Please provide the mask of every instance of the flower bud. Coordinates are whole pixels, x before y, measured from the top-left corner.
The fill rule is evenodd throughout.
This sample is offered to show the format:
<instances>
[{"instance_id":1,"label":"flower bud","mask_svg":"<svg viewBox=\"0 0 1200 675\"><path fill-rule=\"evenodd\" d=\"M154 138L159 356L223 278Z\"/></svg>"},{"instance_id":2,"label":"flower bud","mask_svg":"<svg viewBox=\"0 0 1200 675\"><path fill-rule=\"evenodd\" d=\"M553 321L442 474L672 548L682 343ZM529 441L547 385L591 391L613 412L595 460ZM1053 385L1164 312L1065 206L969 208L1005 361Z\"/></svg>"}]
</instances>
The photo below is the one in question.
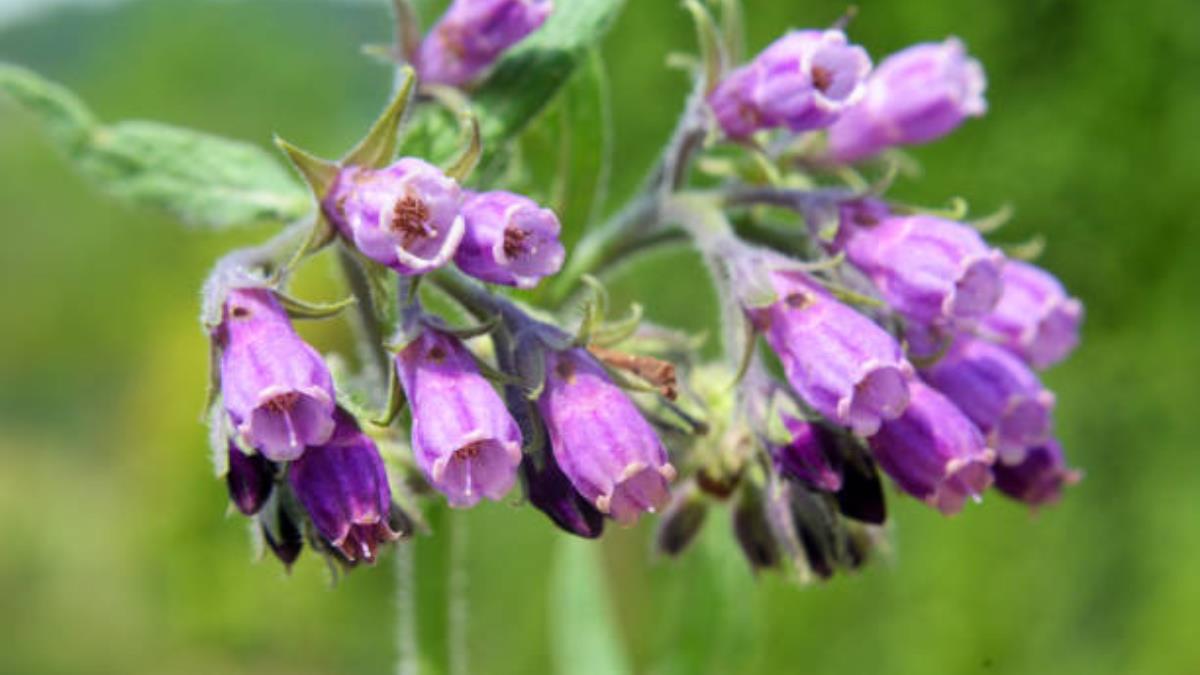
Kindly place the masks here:
<instances>
[{"instance_id":1,"label":"flower bud","mask_svg":"<svg viewBox=\"0 0 1200 675\"><path fill-rule=\"evenodd\" d=\"M841 468L842 484L835 496L840 513L847 518L876 525L885 524L887 516L886 502L878 470L865 449L855 444L840 446L849 452Z\"/></svg>"},{"instance_id":2,"label":"flower bud","mask_svg":"<svg viewBox=\"0 0 1200 675\"><path fill-rule=\"evenodd\" d=\"M708 505L693 483L682 489L676 490L670 503L664 511L659 521L655 539L655 546L658 551L672 557L680 555L693 541L700 532L707 517Z\"/></svg>"},{"instance_id":3,"label":"flower bud","mask_svg":"<svg viewBox=\"0 0 1200 675\"><path fill-rule=\"evenodd\" d=\"M890 56L877 67L867 82L865 95L861 101L847 110L829 130L829 149L832 159L841 162L851 162L873 155L890 146L925 143L944 136L959 126L965 118L981 116L987 110L983 94L987 82L979 61L967 56L963 43L954 37L943 42L917 44Z\"/></svg>"},{"instance_id":4,"label":"flower bud","mask_svg":"<svg viewBox=\"0 0 1200 675\"><path fill-rule=\"evenodd\" d=\"M303 551L304 541L300 526L295 522L289 513L276 502L273 508L269 506L259 514L259 522L260 530L269 549L288 570Z\"/></svg>"},{"instance_id":5,"label":"flower bud","mask_svg":"<svg viewBox=\"0 0 1200 675\"><path fill-rule=\"evenodd\" d=\"M787 444L771 448L773 459L780 472L818 490L826 492L837 492L842 486L841 460L836 448L837 441L832 432L819 424L808 422L783 414L782 419L784 426L791 435L791 439Z\"/></svg>"},{"instance_id":6,"label":"flower bud","mask_svg":"<svg viewBox=\"0 0 1200 675\"><path fill-rule=\"evenodd\" d=\"M959 512L968 497L977 498L992 482L991 465L994 460L994 452L986 447L983 435L974 425L950 400L920 381L910 383L911 401L904 414L896 419L885 422L877 433L868 440L881 466L905 491L937 508L947 515Z\"/></svg>"},{"instance_id":7,"label":"flower bud","mask_svg":"<svg viewBox=\"0 0 1200 675\"><path fill-rule=\"evenodd\" d=\"M1061 283L1049 273L1034 265L1019 260L1010 260L1003 268L1003 293L993 312L982 321L981 328L991 336L995 336L1006 347L1023 358L1035 368L1045 368L1065 358L1078 344L1083 308L1079 300L1068 296Z\"/></svg>"},{"instance_id":8,"label":"flower bud","mask_svg":"<svg viewBox=\"0 0 1200 675\"><path fill-rule=\"evenodd\" d=\"M836 245L846 253L847 258L873 281L886 301L899 313L918 323L940 325L980 319L995 307L1002 293L1003 254L988 246L976 230L958 222L925 215L891 216L883 203L872 199L844 204L841 209L841 224Z\"/></svg>"},{"instance_id":9,"label":"flower bud","mask_svg":"<svg viewBox=\"0 0 1200 675\"><path fill-rule=\"evenodd\" d=\"M757 79L761 76L763 69L752 63L731 71L708 96L707 101L718 124L727 137L738 139L747 138L756 132L769 126L764 115L755 102L753 94L756 88Z\"/></svg>"},{"instance_id":10,"label":"flower bud","mask_svg":"<svg viewBox=\"0 0 1200 675\"><path fill-rule=\"evenodd\" d=\"M524 38L542 25L553 9L552 0L455 0L421 43L416 59L417 68L422 82L458 86L468 83L490 66L504 51Z\"/></svg>"},{"instance_id":11,"label":"flower bud","mask_svg":"<svg viewBox=\"0 0 1200 675\"><path fill-rule=\"evenodd\" d=\"M774 536L767 518L761 492L744 487L741 497L733 509L732 523L735 536L745 558L756 573L760 569L776 567L780 559L779 545Z\"/></svg>"},{"instance_id":12,"label":"flower bud","mask_svg":"<svg viewBox=\"0 0 1200 675\"><path fill-rule=\"evenodd\" d=\"M541 278L559 272L565 256L565 250L558 238L561 227L557 215L526 197L502 190L482 193L467 193L461 210L465 223L465 235L455 255L455 262L464 272L486 282L526 288L533 288Z\"/></svg>"},{"instance_id":13,"label":"flower bud","mask_svg":"<svg viewBox=\"0 0 1200 675\"><path fill-rule=\"evenodd\" d=\"M776 269L770 273L779 300L763 308L746 308L750 318L782 362L788 381L797 394L818 412L838 424L849 426L859 435L868 436L876 431L883 420L896 418L908 403L907 381L912 377L912 367L904 358L897 340L868 318L834 299L802 272Z\"/></svg>"},{"instance_id":14,"label":"flower bud","mask_svg":"<svg viewBox=\"0 0 1200 675\"><path fill-rule=\"evenodd\" d=\"M1027 448L1048 441L1052 426L1052 411L1055 401L1054 395L1043 387L1035 374L1018 358L1000 346L968 336L960 336L942 358L921 373L926 381L955 403L987 436L989 445L1008 463L1020 462Z\"/></svg>"},{"instance_id":15,"label":"flower bud","mask_svg":"<svg viewBox=\"0 0 1200 675\"><path fill-rule=\"evenodd\" d=\"M464 226L460 212L461 192L457 183L436 167L420 159L406 157L381 170L352 166L342 170L324 203L325 212L344 237L366 256L405 275L421 274L442 266L452 258L463 236Z\"/></svg>"},{"instance_id":16,"label":"flower bud","mask_svg":"<svg viewBox=\"0 0 1200 675\"><path fill-rule=\"evenodd\" d=\"M416 462L432 485L445 495L452 507L472 507L483 498L499 500L512 488L521 458L522 437L518 426L491 383L481 375L472 356L456 337L428 328L396 356L397 373L407 396L412 415L412 445Z\"/></svg>"},{"instance_id":17,"label":"flower bud","mask_svg":"<svg viewBox=\"0 0 1200 675\"><path fill-rule=\"evenodd\" d=\"M769 126L783 125L798 133L828 126L838 118L844 109L857 103L864 93L864 81L871 69L870 58L861 46L848 44L845 34L839 30L804 30L790 32L770 45L755 59L755 63L762 71L753 93L755 103Z\"/></svg>"},{"instance_id":18,"label":"flower bud","mask_svg":"<svg viewBox=\"0 0 1200 675\"><path fill-rule=\"evenodd\" d=\"M229 291L223 307L223 317L215 336L220 348L221 390L225 408L237 430L246 442L273 461L287 461L299 457L307 446L320 444L329 439L334 427L333 414L335 398L331 376L321 356L295 333L285 312L269 289L243 288Z\"/></svg>"},{"instance_id":19,"label":"flower bud","mask_svg":"<svg viewBox=\"0 0 1200 675\"><path fill-rule=\"evenodd\" d=\"M355 420L348 412L340 408L335 413L336 429L327 443L309 449L289 466L289 482L294 493L307 512L316 530L329 546L342 554L351 564L360 561L374 562L379 544L399 538L400 534L391 528L391 493L384 465L374 442L360 430Z\"/></svg>"},{"instance_id":20,"label":"flower bud","mask_svg":"<svg viewBox=\"0 0 1200 675\"><path fill-rule=\"evenodd\" d=\"M535 507L544 513L562 530L581 537L591 539L599 537L603 533L604 522L602 514L587 500L578 493L558 466L552 452L542 452L540 466L533 456L527 455L522 459L520 467L529 501Z\"/></svg>"},{"instance_id":21,"label":"flower bud","mask_svg":"<svg viewBox=\"0 0 1200 675\"><path fill-rule=\"evenodd\" d=\"M1068 468L1060 445L1055 439L1028 450L1023 461L1017 464L997 463L993 468L996 489L1013 499L1036 507L1056 502L1060 498L1063 487L1078 482L1081 477L1080 472Z\"/></svg>"},{"instance_id":22,"label":"flower bud","mask_svg":"<svg viewBox=\"0 0 1200 675\"><path fill-rule=\"evenodd\" d=\"M274 477L274 466L261 453L245 454L231 441L228 450L228 470L226 478L231 501L245 516L252 516L260 511L272 492Z\"/></svg>"},{"instance_id":23,"label":"flower bud","mask_svg":"<svg viewBox=\"0 0 1200 675\"><path fill-rule=\"evenodd\" d=\"M557 463L574 487L600 511L624 525L634 524L641 512L662 509L670 499L669 483L676 475L661 441L630 398L613 382L598 363L582 348L547 353L545 388L538 400L538 409L544 420Z\"/></svg>"}]
</instances>

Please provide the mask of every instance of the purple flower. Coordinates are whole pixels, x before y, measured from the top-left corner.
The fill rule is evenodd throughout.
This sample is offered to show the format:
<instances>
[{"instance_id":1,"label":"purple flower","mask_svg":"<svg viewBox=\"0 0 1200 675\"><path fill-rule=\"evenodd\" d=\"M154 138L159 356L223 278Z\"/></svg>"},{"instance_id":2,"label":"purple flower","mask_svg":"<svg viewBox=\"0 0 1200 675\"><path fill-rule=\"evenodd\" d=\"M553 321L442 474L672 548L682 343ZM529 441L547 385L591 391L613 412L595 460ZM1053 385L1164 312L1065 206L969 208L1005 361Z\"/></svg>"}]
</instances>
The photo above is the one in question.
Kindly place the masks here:
<instances>
[{"instance_id":1,"label":"purple flower","mask_svg":"<svg viewBox=\"0 0 1200 675\"><path fill-rule=\"evenodd\" d=\"M835 300L802 272L776 269L770 273L779 300L763 308L746 308L750 318L782 362L788 381L797 394L818 412L838 424L849 426L859 435L869 436L878 429L881 421L897 417L908 403L907 383L913 372L911 365L904 359L900 346L892 336L865 316Z\"/></svg>"},{"instance_id":2,"label":"purple flower","mask_svg":"<svg viewBox=\"0 0 1200 675\"><path fill-rule=\"evenodd\" d=\"M522 437L518 426L494 388L480 373L472 356L456 337L428 328L396 356L396 365L400 381L407 395L412 415L412 446L416 461L434 487L444 494L453 507L473 507L482 498L500 500L512 487L521 458Z\"/></svg>"},{"instance_id":3,"label":"purple flower","mask_svg":"<svg viewBox=\"0 0 1200 675\"><path fill-rule=\"evenodd\" d=\"M755 60L755 65L762 70L752 94L755 103L768 126L784 125L794 132L802 132L828 126L838 118L844 109L858 101L864 93L864 81L871 69L870 58L861 46L848 44L845 34L838 30L803 30L790 32L767 47Z\"/></svg>"},{"instance_id":4,"label":"purple flower","mask_svg":"<svg viewBox=\"0 0 1200 675\"><path fill-rule=\"evenodd\" d=\"M836 450L837 440L829 430L818 424L804 421L784 414L781 421L792 436L787 445L772 447L772 455L780 471L816 489L826 492L838 492L842 486L841 462Z\"/></svg>"},{"instance_id":5,"label":"purple flower","mask_svg":"<svg viewBox=\"0 0 1200 675\"><path fill-rule=\"evenodd\" d=\"M261 288L231 289L224 303L222 321L216 331L216 338L221 350L220 361L221 389L225 407L238 432L252 446L274 461L294 460L304 452L305 447L324 443L333 431L333 414L335 398L331 376L321 356L295 333L285 312L270 290Z\"/></svg>"},{"instance_id":6,"label":"purple flower","mask_svg":"<svg viewBox=\"0 0 1200 675\"><path fill-rule=\"evenodd\" d=\"M869 439L869 443L880 465L905 491L923 500L948 515L960 511L967 497L978 497L991 483L994 454L985 444L984 437L969 419L948 399L920 381L910 383L911 401L903 415L882 425L878 433Z\"/></svg>"},{"instance_id":7,"label":"purple flower","mask_svg":"<svg viewBox=\"0 0 1200 675\"><path fill-rule=\"evenodd\" d=\"M844 33L836 30L807 30L790 32L770 45L750 63L730 72L709 95L708 101L715 118L730 138L744 138L762 129L786 126L795 133L829 126L841 114L842 110L856 102L864 94L863 82L871 67L870 58L860 46L848 44Z\"/></svg>"},{"instance_id":8,"label":"purple flower","mask_svg":"<svg viewBox=\"0 0 1200 675\"><path fill-rule=\"evenodd\" d=\"M633 524L641 512L662 509L670 499L669 483L676 475L661 441L629 397L611 381L600 365L583 349L570 349L548 354L546 364L547 377L544 390L538 401L538 408L545 422L553 452L559 466L575 488L599 510L625 525Z\"/></svg>"},{"instance_id":9,"label":"purple flower","mask_svg":"<svg viewBox=\"0 0 1200 675\"><path fill-rule=\"evenodd\" d=\"M241 513L247 516L252 516L259 512L272 492L275 468L261 453L245 454L231 440L228 450L228 469L226 480L231 500Z\"/></svg>"},{"instance_id":10,"label":"purple flower","mask_svg":"<svg viewBox=\"0 0 1200 675\"><path fill-rule=\"evenodd\" d=\"M983 320L981 328L1036 368L1045 368L1065 358L1078 344L1083 311L1081 301L1068 296L1061 283L1046 271L1023 261L1008 261L1003 270L1004 291L994 311Z\"/></svg>"},{"instance_id":11,"label":"purple flower","mask_svg":"<svg viewBox=\"0 0 1200 675\"><path fill-rule=\"evenodd\" d=\"M295 494L307 512L318 533L350 562L374 562L379 544L397 539L400 535L390 527L391 493L383 462L373 441L361 431L353 417L340 407L335 413L336 429L328 442L308 449L301 458L291 463L289 470L289 482Z\"/></svg>"},{"instance_id":12,"label":"purple flower","mask_svg":"<svg viewBox=\"0 0 1200 675\"><path fill-rule=\"evenodd\" d=\"M736 69L729 73L708 96L708 103L718 124L726 135L731 138L740 139L748 137L760 130L768 127L765 116L754 101L753 96L757 81L762 72L760 67L752 63Z\"/></svg>"},{"instance_id":13,"label":"purple flower","mask_svg":"<svg viewBox=\"0 0 1200 675\"><path fill-rule=\"evenodd\" d=\"M832 158L840 162L850 162L873 155L890 146L925 143L944 136L961 124L964 118L982 116L987 109L983 94L987 82L979 61L967 56L963 43L954 37L940 43L925 43L914 45L885 59L875 70L867 82L865 95L859 103L846 111L829 130L829 148Z\"/></svg>"},{"instance_id":14,"label":"purple flower","mask_svg":"<svg viewBox=\"0 0 1200 675\"><path fill-rule=\"evenodd\" d=\"M468 83L490 66L504 51L524 38L542 25L553 9L552 0L455 0L423 41L416 57L417 68L422 82L459 86Z\"/></svg>"},{"instance_id":15,"label":"purple flower","mask_svg":"<svg viewBox=\"0 0 1200 675\"><path fill-rule=\"evenodd\" d=\"M1009 463L1020 461L1024 457L1025 449L1040 444L1049 438L1052 425L1052 411L1055 401L1053 394L1044 388L1038 378L1020 359L1001 347L983 340L961 335L943 357L921 373L927 382L952 400L987 436L989 444Z\"/></svg>"},{"instance_id":16,"label":"purple flower","mask_svg":"<svg viewBox=\"0 0 1200 675\"><path fill-rule=\"evenodd\" d=\"M899 216L889 215L885 206L874 199L843 204L837 246L845 251L848 259L870 277L888 303L905 317L923 324L944 325L981 319L996 306L1002 291L1003 255L984 241L977 231L961 223L925 215Z\"/></svg>"},{"instance_id":17,"label":"purple flower","mask_svg":"<svg viewBox=\"0 0 1200 675\"><path fill-rule=\"evenodd\" d=\"M452 258L463 236L464 224L460 214L461 192L458 184L436 167L419 159L406 157L381 170L351 167L342 170L324 204L324 210L342 234L366 256L405 275L421 274L442 266Z\"/></svg>"},{"instance_id":18,"label":"purple flower","mask_svg":"<svg viewBox=\"0 0 1200 675\"><path fill-rule=\"evenodd\" d=\"M1060 445L1056 440L1050 440L1045 444L1029 449L1023 461L1012 465L999 462L993 468L996 489L1014 499L1035 507L1055 502L1060 498L1063 487L1078 482L1081 476L1079 472L1068 468Z\"/></svg>"},{"instance_id":19,"label":"purple flower","mask_svg":"<svg viewBox=\"0 0 1200 675\"><path fill-rule=\"evenodd\" d=\"M604 525L603 515L571 485L569 480L559 467L552 452L547 451L542 455L540 464L534 457L527 455L523 459L520 466L528 498L531 504L544 513L559 527L565 531L586 538L597 538L602 534Z\"/></svg>"},{"instance_id":20,"label":"purple flower","mask_svg":"<svg viewBox=\"0 0 1200 675\"><path fill-rule=\"evenodd\" d=\"M526 197L502 190L482 193L467 193L461 212L465 222L465 234L455 256L455 262L463 271L483 281L531 289L541 278L557 273L565 258L565 250L558 238L561 227L556 214Z\"/></svg>"}]
</instances>

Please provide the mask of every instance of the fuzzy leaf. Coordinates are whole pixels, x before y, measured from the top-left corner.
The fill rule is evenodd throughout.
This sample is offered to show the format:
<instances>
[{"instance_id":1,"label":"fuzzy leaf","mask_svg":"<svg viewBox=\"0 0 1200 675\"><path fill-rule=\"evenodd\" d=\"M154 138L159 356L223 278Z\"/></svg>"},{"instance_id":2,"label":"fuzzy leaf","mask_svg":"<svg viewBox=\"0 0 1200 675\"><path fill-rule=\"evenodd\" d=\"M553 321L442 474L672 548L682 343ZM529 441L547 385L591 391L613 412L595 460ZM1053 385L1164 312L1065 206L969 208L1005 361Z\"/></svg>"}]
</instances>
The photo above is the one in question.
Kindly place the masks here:
<instances>
[{"instance_id":1,"label":"fuzzy leaf","mask_svg":"<svg viewBox=\"0 0 1200 675\"><path fill-rule=\"evenodd\" d=\"M22 68L0 63L0 91L5 92L43 124L49 137L85 177L109 194L132 204L162 209L188 225L216 228L267 220L291 220L311 210L310 196L268 152L254 145L156 122L128 121L103 126L73 93Z\"/></svg>"}]
</instances>

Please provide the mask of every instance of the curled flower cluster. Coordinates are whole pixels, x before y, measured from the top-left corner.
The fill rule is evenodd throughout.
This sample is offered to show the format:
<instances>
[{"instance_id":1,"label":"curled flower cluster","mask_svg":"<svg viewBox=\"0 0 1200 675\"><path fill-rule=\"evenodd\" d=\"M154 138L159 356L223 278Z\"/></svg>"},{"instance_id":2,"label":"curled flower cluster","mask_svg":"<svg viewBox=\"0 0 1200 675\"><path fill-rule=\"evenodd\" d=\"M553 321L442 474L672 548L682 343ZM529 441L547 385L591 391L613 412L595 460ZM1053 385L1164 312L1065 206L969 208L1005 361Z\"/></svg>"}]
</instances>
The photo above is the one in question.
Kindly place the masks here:
<instances>
[{"instance_id":1,"label":"curled flower cluster","mask_svg":"<svg viewBox=\"0 0 1200 675\"><path fill-rule=\"evenodd\" d=\"M913 46L872 67L867 51L834 29L790 31L743 65L704 80L643 192L607 226L591 230L568 262L557 214L528 196L471 180L479 135L449 168L396 152L396 127L407 106L433 103L405 86L362 143L340 162L327 162L282 144L313 188L319 212L299 245L238 251L219 266L206 291L220 396L213 423L235 508L256 519L268 547L288 565L308 546L346 566L375 560L379 546L414 532L432 495L458 509L506 499L519 484L526 501L566 532L590 539L601 535L608 521L631 526L645 513L662 513L656 545L671 556L685 550L718 507L729 509L733 534L753 569L790 567L821 577L862 565L881 544L887 514L883 477L948 516L991 489L1034 507L1054 501L1079 473L1069 469L1053 430L1054 397L1037 372L1064 359L1077 344L1082 308L1048 272L1004 254L958 213L938 213L886 199L887 167L873 184L859 172L876 171L885 149L937 139L984 110L982 69L957 40ZM725 357L704 363L696 340L664 327L607 316L607 297L596 275L641 249L682 238L699 248L722 300ZM547 17L551 3L537 0L457 0L425 39L413 60L424 84L466 86ZM336 308L307 305L284 292L292 268L327 245L340 249L368 350L382 372L335 367L296 334L292 318L332 316ZM428 310L430 292L454 303L478 325ZM697 162L707 152L745 154L747 163ZM691 188L691 168L716 170ZM733 44L703 57L718 65ZM507 289L534 291L528 304Z\"/></svg>"}]
</instances>

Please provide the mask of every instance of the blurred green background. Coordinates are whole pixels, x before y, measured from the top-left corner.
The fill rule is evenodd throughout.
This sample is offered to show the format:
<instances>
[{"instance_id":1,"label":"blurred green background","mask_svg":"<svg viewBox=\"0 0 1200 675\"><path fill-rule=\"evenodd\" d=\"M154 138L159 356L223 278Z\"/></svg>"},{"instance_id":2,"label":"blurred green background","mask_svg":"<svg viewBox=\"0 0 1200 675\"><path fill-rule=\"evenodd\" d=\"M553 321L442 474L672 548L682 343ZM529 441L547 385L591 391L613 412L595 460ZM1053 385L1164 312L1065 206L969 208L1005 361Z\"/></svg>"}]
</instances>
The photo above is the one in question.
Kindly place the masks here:
<instances>
[{"instance_id":1,"label":"blurred green background","mask_svg":"<svg viewBox=\"0 0 1200 675\"><path fill-rule=\"evenodd\" d=\"M729 553L723 514L711 519L701 553L673 563L650 555L647 525L609 534L603 545L609 599L637 673L1200 673L1200 453L1200 388L1200 222L1194 210L1200 159L1200 2L928 1L919 3L864 3L850 33L877 58L912 42L959 34L988 67L990 112L948 140L917 150L926 175L899 183L895 196L934 205L961 194L982 214L1011 201L1018 216L998 237L1015 242L1041 231L1050 242L1043 260L1088 306L1083 347L1046 377L1059 394L1058 428L1074 464L1088 472L1060 506L1036 514L994 496L951 520L899 494L892 499L895 550L891 560L824 585L798 589L777 578L753 579ZM30 118L0 103L0 289L0 590L0 673L385 673L393 669L394 599L390 560L330 586L322 564L307 555L289 577L272 560L253 565L244 522L227 514L224 484L213 477L201 417L206 375L206 342L197 325L198 289L210 264L224 249L268 235L267 229L223 234L191 233L154 214L128 211L91 191L51 149ZM65 8L0 27L0 58L28 66L77 90L104 119L150 118L268 144L274 131L328 156L348 146L381 106L391 75L358 54L358 44L388 40L385 2L145 0L101 9ZM468 514L470 672L546 673L556 657L553 587L545 583L559 534L531 510L491 504ZM663 67L667 52L693 49L692 27L674 0L631 0L604 46L615 99L614 205L637 183L674 120L688 85L681 73ZM659 322L705 328L707 304L696 304L691 256L671 253L641 262L616 284L620 297L641 299ZM749 45L757 50L788 26L826 25L844 10L842 2L748 0ZM323 349L346 347L346 327L334 321L306 333ZM319 274L313 292L336 293ZM580 606L582 622L597 610Z\"/></svg>"}]
</instances>

